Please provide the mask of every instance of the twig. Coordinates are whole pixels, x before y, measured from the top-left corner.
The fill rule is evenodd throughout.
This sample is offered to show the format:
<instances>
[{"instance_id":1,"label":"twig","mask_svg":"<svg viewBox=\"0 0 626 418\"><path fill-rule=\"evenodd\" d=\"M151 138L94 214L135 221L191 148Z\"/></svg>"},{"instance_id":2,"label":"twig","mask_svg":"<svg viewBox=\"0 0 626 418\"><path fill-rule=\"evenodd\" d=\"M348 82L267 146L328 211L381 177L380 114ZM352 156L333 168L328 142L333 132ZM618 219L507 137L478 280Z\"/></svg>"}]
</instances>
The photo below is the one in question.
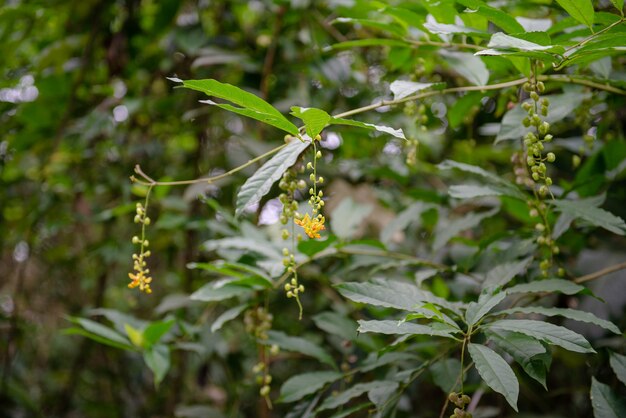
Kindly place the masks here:
<instances>
[{"instance_id":1,"label":"twig","mask_svg":"<svg viewBox=\"0 0 626 418\"><path fill-rule=\"evenodd\" d=\"M575 283L579 284L594 280L602 277L609 274L626 268L626 261L621 263L617 264L583 276L577 278L573 280Z\"/></svg>"},{"instance_id":2,"label":"twig","mask_svg":"<svg viewBox=\"0 0 626 418\"><path fill-rule=\"evenodd\" d=\"M232 169L226 172L216 176L189 180L172 181L162 182L154 180L145 173L144 173L139 164L135 166L135 173L141 176L146 181L143 181L131 176L131 181L132 181L145 186L166 186L185 185L201 183L205 182L209 184L227 177L250 166L263 159L271 155L276 153L288 145L287 144L283 144L265 153L250 160L246 163Z\"/></svg>"}]
</instances>

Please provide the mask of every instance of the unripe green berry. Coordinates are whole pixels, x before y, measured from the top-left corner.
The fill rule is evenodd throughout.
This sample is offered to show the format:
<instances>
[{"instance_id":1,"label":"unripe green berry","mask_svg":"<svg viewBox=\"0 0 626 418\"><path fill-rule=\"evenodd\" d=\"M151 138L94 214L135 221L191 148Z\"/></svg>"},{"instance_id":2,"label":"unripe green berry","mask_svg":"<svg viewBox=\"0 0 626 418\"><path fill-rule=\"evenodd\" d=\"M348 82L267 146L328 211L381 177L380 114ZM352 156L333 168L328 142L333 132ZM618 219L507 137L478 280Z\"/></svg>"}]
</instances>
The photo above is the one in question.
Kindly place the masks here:
<instances>
[{"instance_id":1,"label":"unripe green berry","mask_svg":"<svg viewBox=\"0 0 626 418\"><path fill-rule=\"evenodd\" d=\"M554 162L556 158L555 154L551 152L549 152L546 157L548 162Z\"/></svg>"},{"instance_id":2,"label":"unripe green berry","mask_svg":"<svg viewBox=\"0 0 626 418\"><path fill-rule=\"evenodd\" d=\"M547 195L549 190L547 186L544 185L539 188L539 193L541 196L545 196Z\"/></svg>"},{"instance_id":3,"label":"unripe green berry","mask_svg":"<svg viewBox=\"0 0 626 418\"><path fill-rule=\"evenodd\" d=\"M532 172L532 177L534 181L538 181L540 178L540 177L539 173L535 172L533 174Z\"/></svg>"},{"instance_id":4,"label":"unripe green berry","mask_svg":"<svg viewBox=\"0 0 626 418\"><path fill-rule=\"evenodd\" d=\"M536 103L539 99L539 95L535 92L534 91L530 93L530 95L531 99L535 101Z\"/></svg>"},{"instance_id":5,"label":"unripe green berry","mask_svg":"<svg viewBox=\"0 0 626 418\"><path fill-rule=\"evenodd\" d=\"M550 134L546 134L543 139L546 142L551 142L553 138L554 137Z\"/></svg>"},{"instance_id":6,"label":"unripe green berry","mask_svg":"<svg viewBox=\"0 0 626 418\"><path fill-rule=\"evenodd\" d=\"M543 232L545 229L545 225L542 224L542 223L538 223L535 225L535 229L540 232Z\"/></svg>"},{"instance_id":7,"label":"unripe green berry","mask_svg":"<svg viewBox=\"0 0 626 418\"><path fill-rule=\"evenodd\" d=\"M321 151L317 151L316 155L314 156L318 159L322 158L322 154Z\"/></svg>"},{"instance_id":8,"label":"unripe green berry","mask_svg":"<svg viewBox=\"0 0 626 418\"><path fill-rule=\"evenodd\" d=\"M545 180L545 184L548 186L552 185L553 183L552 179L550 177L546 177Z\"/></svg>"},{"instance_id":9,"label":"unripe green berry","mask_svg":"<svg viewBox=\"0 0 626 418\"><path fill-rule=\"evenodd\" d=\"M525 127L529 127L531 123L530 119L527 117L525 117L522 121L522 122Z\"/></svg>"},{"instance_id":10,"label":"unripe green berry","mask_svg":"<svg viewBox=\"0 0 626 418\"><path fill-rule=\"evenodd\" d=\"M264 385L260 390L260 395L264 397L269 395L270 391L270 387L268 385Z\"/></svg>"},{"instance_id":11,"label":"unripe green berry","mask_svg":"<svg viewBox=\"0 0 626 418\"><path fill-rule=\"evenodd\" d=\"M544 83L540 81L540 82L537 83L537 89L539 92L543 92L545 91L545 87Z\"/></svg>"},{"instance_id":12,"label":"unripe green berry","mask_svg":"<svg viewBox=\"0 0 626 418\"><path fill-rule=\"evenodd\" d=\"M132 238L132 243L135 244L139 244L141 242L139 238L140 237L134 236Z\"/></svg>"},{"instance_id":13,"label":"unripe green berry","mask_svg":"<svg viewBox=\"0 0 626 418\"><path fill-rule=\"evenodd\" d=\"M461 399L463 403L467 405L468 404L471 402L471 398L467 395L463 395Z\"/></svg>"}]
</instances>

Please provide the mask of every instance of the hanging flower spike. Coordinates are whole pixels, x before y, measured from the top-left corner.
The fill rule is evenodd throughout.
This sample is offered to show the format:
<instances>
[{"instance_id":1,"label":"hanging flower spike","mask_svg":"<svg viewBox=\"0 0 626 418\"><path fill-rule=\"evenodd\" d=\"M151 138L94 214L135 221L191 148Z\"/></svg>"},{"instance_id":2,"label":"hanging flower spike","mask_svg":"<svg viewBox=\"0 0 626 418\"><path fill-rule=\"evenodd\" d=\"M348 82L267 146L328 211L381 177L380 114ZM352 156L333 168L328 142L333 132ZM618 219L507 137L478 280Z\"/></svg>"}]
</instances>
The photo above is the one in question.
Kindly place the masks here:
<instances>
[{"instance_id":1,"label":"hanging flower spike","mask_svg":"<svg viewBox=\"0 0 626 418\"><path fill-rule=\"evenodd\" d=\"M321 214L314 218L310 218L309 214L305 214L305 216L301 219L295 219L294 222L299 226L303 227L306 234L311 238L321 238L319 231L325 230L324 221L325 223L325 218Z\"/></svg>"}]
</instances>

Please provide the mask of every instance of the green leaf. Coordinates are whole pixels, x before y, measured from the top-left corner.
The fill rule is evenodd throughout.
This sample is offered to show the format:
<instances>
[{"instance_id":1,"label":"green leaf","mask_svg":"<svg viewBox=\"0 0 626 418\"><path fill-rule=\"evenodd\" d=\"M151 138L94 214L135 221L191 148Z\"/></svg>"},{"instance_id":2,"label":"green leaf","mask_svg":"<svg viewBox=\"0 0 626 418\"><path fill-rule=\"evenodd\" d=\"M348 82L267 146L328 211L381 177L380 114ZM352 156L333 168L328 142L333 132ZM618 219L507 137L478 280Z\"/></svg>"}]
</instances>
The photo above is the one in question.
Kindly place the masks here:
<instances>
[{"instance_id":1,"label":"green leaf","mask_svg":"<svg viewBox=\"0 0 626 418\"><path fill-rule=\"evenodd\" d=\"M469 35L475 37L485 38L489 37L489 33L465 26L453 24L449 24L434 22L428 22L424 23L424 27L430 32L434 34L448 35L451 34L458 34Z\"/></svg>"},{"instance_id":2,"label":"green leaf","mask_svg":"<svg viewBox=\"0 0 626 418\"><path fill-rule=\"evenodd\" d=\"M621 355L616 353L611 353L610 358L610 365L619 380L626 386L626 356Z\"/></svg>"},{"instance_id":3,"label":"green leaf","mask_svg":"<svg viewBox=\"0 0 626 418\"><path fill-rule=\"evenodd\" d=\"M448 121L451 127L455 128L459 127L462 123L467 122L474 113L475 110L480 108L482 98L486 96L486 93L484 94L480 92L469 92L457 99L448 110Z\"/></svg>"},{"instance_id":4,"label":"green leaf","mask_svg":"<svg viewBox=\"0 0 626 418\"><path fill-rule=\"evenodd\" d=\"M418 288L416 285L408 283L392 281L385 281L380 284L356 282L349 282L336 285L336 289L345 297L355 302L370 304L376 306L388 307L413 312L423 312L422 305L430 302L457 312L455 306L442 299L438 298L431 293Z\"/></svg>"},{"instance_id":5,"label":"green leaf","mask_svg":"<svg viewBox=\"0 0 626 418\"><path fill-rule=\"evenodd\" d=\"M360 47L382 46L411 47L411 44L405 41L391 39L377 38L373 38L369 39L360 39L341 42L336 43L331 46L324 49L324 53L333 50L346 49L350 49Z\"/></svg>"},{"instance_id":6,"label":"green leaf","mask_svg":"<svg viewBox=\"0 0 626 418\"><path fill-rule=\"evenodd\" d=\"M490 48L507 50L524 51L542 51L561 52L565 49L561 46L541 45L518 37L507 35L501 32L493 34L487 46ZM483 54L477 53L479 55Z\"/></svg>"},{"instance_id":7,"label":"green leaf","mask_svg":"<svg viewBox=\"0 0 626 418\"><path fill-rule=\"evenodd\" d=\"M481 285L482 289L501 287L509 283L512 279L525 271L532 261L532 257L528 257L519 261L504 263L497 265L487 273Z\"/></svg>"},{"instance_id":8,"label":"green leaf","mask_svg":"<svg viewBox=\"0 0 626 418\"><path fill-rule=\"evenodd\" d=\"M278 331L268 331L268 339L262 342L263 344L270 345L277 345L282 349L289 351L293 351L313 357L326 364L330 365L336 369L336 365L332 357L324 350L317 345L303 338L290 336Z\"/></svg>"},{"instance_id":9,"label":"green leaf","mask_svg":"<svg viewBox=\"0 0 626 418\"><path fill-rule=\"evenodd\" d=\"M234 319L242 313L249 305L243 304L245 305L240 305L230 309L224 312L218 317L215 320L211 325L210 331L213 333L217 331L220 330L225 323Z\"/></svg>"},{"instance_id":10,"label":"green leaf","mask_svg":"<svg viewBox=\"0 0 626 418\"><path fill-rule=\"evenodd\" d=\"M433 378L434 383L445 392L448 393L460 389L460 385L459 378L461 370L461 364L459 360L455 358L448 358L434 363L430 368Z\"/></svg>"},{"instance_id":11,"label":"green leaf","mask_svg":"<svg viewBox=\"0 0 626 418\"><path fill-rule=\"evenodd\" d=\"M144 339L148 346L154 345L156 343L160 340L162 336L166 334L171 329L175 322L175 320L170 320L168 321L160 321L154 322L147 326L143 332Z\"/></svg>"},{"instance_id":12,"label":"green leaf","mask_svg":"<svg viewBox=\"0 0 626 418\"><path fill-rule=\"evenodd\" d=\"M78 335L83 336L99 343L110 346L116 348L126 350L134 350L135 348L130 343L122 344L103 337L99 335L89 332L82 328L68 328L61 331L65 335Z\"/></svg>"},{"instance_id":13,"label":"green leaf","mask_svg":"<svg viewBox=\"0 0 626 418\"><path fill-rule=\"evenodd\" d=\"M381 232L380 237L381 242L386 244L392 241L393 237L397 232L405 230L410 224L420 222L420 218L422 213L430 209L436 208L435 205L418 201L409 206L397 215L392 221L387 224Z\"/></svg>"},{"instance_id":14,"label":"green leaf","mask_svg":"<svg viewBox=\"0 0 626 418\"><path fill-rule=\"evenodd\" d=\"M430 325L425 325L407 322L401 322L394 320L358 320L359 326L358 331L364 333L369 332L393 335L428 335L452 338L451 332L456 331L452 328L438 329Z\"/></svg>"},{"instance_id":15,"label":"green leaf","mask_svg":"<svg viewBox=\"0 0 626 418\"><path fill-rule=\"evenodd\" d=\"M619 235L625 235L626 228L626 224L623 219L605 210L594 206L585 199L576 201L558 200L553 200L550 202L554 205L556 210L576 217L584 220L595 226L601 227L609 231Z\"/></svg>"},{"instance_id":16,"label":"green leaf","mask_svg":"<svg viewBox=\"0 0 626 418\"><path fill-rule=\"evenodd\" d=\"M226 110L255 119L278 128L295 136L299 136L298 128L281 114L278 110L264 100L253 94L245 91L237 87L211 79L204 80L187 80L183 81L183 87L203 92L208 95L220 98L231 102L241 107L237 107L227 104L219 104L209 100L201 102L209 104L215 105Z\"/></svg>"},{"instance_id":17,"label":"green leaf","mask_svg":"<svg viewBox=\"0 0 626 418\"><path fill-rule=\"evenodd\" d=\"M216 282L208 283L193 293L190 297L190 299L199 301L208 302L220 301L235 297L247 295L253 293L254 289L247 286L223 284L219 281Z\"/></svg>"},{"instance_id":18,"label":"green leaf","mask_svg":"<svg viewBox=\"0 0 626 418\"><path fill-rule=\"evenodd\" d=\"M557 0L557 3L563 7L568 14L581 23L591 28L594 22L594 14L595 14L592 2L591 0Z\"/></svg>"},{"instance_id":19,"label":"green leaf","mask_svg":"<svg viewBox=\"0 0 626 418\"><path fill-rule=\"evenodd\" d=\"M330 122L330 124L335 125L342 125L353 126L373 130L380 132L386 133L398 138L406 140L406 138L402 129L396 129L386 126L382 125L378 125L352 120L351 119L337 118L333 117Z\"/></svg>"},{"instance_id":20,"label":"green leaf","mask_svg":"<svg viewBox=\"0 0 626 418\"><path fill-rule=\"evenodd\" d=\"M595 324L616 334L621 334L621 332L617 326L611 322L597 317L597 316L591 313L574 309L549 307L531 306L525 307L516 307L497 312L496 314L515 314L520 313L533 314L537 314L549 316L560 316L577 321Z\"/></svg>"},{"instance_id":21,"label":"green leaf","mask_svg":"<svg viewBox=\"0 0 626 418\"><path fill-rule=\"evenodd\" d=\"M284 403L297 401L310 394L312 394L320 390L326 385L339 379L343 376L341 373L330 371L323 371L319 372L311 372L293 376L286 381L282 386L280 390L280 397L278 401Z\"/></svg>"},{"instance_id":22,"label":"green leaf","mask_svg":"<svg viewBox=\"0 0 626 418\"><path fill-rule=\"evenodd\" d=\"M256 240L249 238L229 237L220 239L207 241L202 244L202 248L207 251L213 251L221 249L234 249L255 252L271 259L280 259L281 256L279 251L267 242ZM208 270L213 270L207 266L201 263L195 263L191 265L196 268L205 268Z\"/></svg>"},{"instance_id":23,"label":"green leaf","mask_svg":"<svg viewBox=\"0 0 626 418\"><path fill-rule=\"evenodd\" d=\"M559 346L570 351L582 353L595 353L595 351L583 336L566 328L542 321L530 320L512 320L504 319L485 325L488 329L517 332L539 339L547 343Z\"/></svg>"},{"instance_id":24,"label":"green leaf","mask_svg":"<svg viewBox=\"0 0 626 418\"><path fill-rule=\"evenodd\" d=\"M568 295L576 294L587 289L585 287L564 279L548 279L544 280L539 280L524 284L520 284L506 289L506 294L521 293L525 293L556 292Z\"/></svg>"},{"instance_id":25,"label":"green leaf","mask_svg":"<svg viewBox=\"0 0 626 418\"><path fill-rule=\"evenodd\" d=\"M318 412L330 409L335 409L344 404L348 402L352 399L380 386L382 384L387 382L385 381L373 381L375 382L361 383L357 384L353 386L345 391L338 394L334 396L327 398L317 410Z\"/></svg>"},{"instance_id":26,"label":"green leaf","mask_svg":"<svg viewBox=\"0 0 626 418\"><path fill-rule=\"evenodd\" d=\"M98 336L106 340L120 345L126 348L132 348L130 341L126 337L112 329L94 321L85 318L69 317L68 319L74 323L81 326L84 329L90 333Z\"/></svg>"},{"instance_id":27,"label":"green leaf","mask_svg":"<svg viewBox=\"0 0 626 418\"><path fill-rule=\"evenodd\" d=\"M502 195L513 197L520 199L525 199L524 195L517 186L503 178L503 177L485 170L480 167L472 165L451 160L446 160L436 166L441 170L451 170L456 169L460 171L478 176L482 178L493 185L496 185L496 190L500 191Z\"/></svg>"},{"instance_id":28,"label":"green leaf","mask_svg":"<svg viewBox=\"0 0 626 418\"><path fill-rule=\"evenodd\" d=\"M504 299L508 295L504 292L501 292L494 295L487 293L482 293L479 298L478 302L471 302L468 306L465 317L468 327L471 327L477 323L488 313Z\"/></svg>"},{"instance_id":29,"label":"green leaf","mask_svg":"<svg viewBox=\"0 0 626 418\"><path fill-rule=\"evenodd\" d=\"M520 23L511 15L493 7L488 6L482 2L474 1L456 1L459 3L469 8L464 13L475 13L482 16L507 33L517 33L524 32L524 29Z\"/></svg>"},{"instance_id":30,"label":"green leaf","mask_svg":"<svg viewBox=\"0 0 626 418\"><path fill-rule=\"evenodd\" d=\"M421 83L403 80L396 80L391 83L390 88L395 100L399 100L412 95L419 91L427 89L436 84L434 83Z\"/></svg>"},{"instance_id":31,"label":"green leaf","mask_svg":"<svg viewBox=\"0 0 626 418\"><path fill-rule=\"evenodd\" d=\"M363 222L364 219L370 214L373 209L373 205L365 205L353 201L351 197L346 197L340 201L340 202L331 213L330 222L331 229L336 236L342 239L346 239L353 238L359 227Z\"/></svg>"},{"instance_id":32,"label":"green leaf","mask_svg":"<svg viewBox=\"0 0 626 418\"><path fill-rule=\"evenodd\" d=\"M399 383L394 381L379 381L379 386L375 388L368 391L368 399L375 405L379 412L381 412L387 407L392 407L388 402L399 387Z\"/></svg>"},{"instance_id":33,"label":"green leaf","mask_svg":"<svg viewBox=\"0 0 626 418\"><path fill-rule=\"evenodd\" d=\"M144 351L144 360L147 366L150 368L154 375L154 382L156 387L158 387L170 368L170 351L168 345L158 344Z\"/></svg>"},{"instance_id":34,"label":"green leaf","mask_svg":"<svg viewBox=\"0 0 626 418\"><path fill-rule=\"evenodd\" d=\"M611 2L616 8L620 13L623 13L624 5L624 0L611 0Z\"/></svg>"},{"instance_id":35,"label":"green leaf","mask_svg":"<svg viewBox=\"0 0 626 418\"><path fill-rule=\"evenodd\" d=\"M311 108L304 108L295 106L291 108L292 112L290 114L300 119L304 122L307 135L313 139L319 134L320 134L325 127L330 121L332 119L330 115L321 109Z\"/></svg>"},{"instance_id":36,"label":"green leaf","mask_svg":"<svg viewBox=\"0 0 626 418\"><path fill-rule=\"evenodd\" d=\"M453 185L449 186L448 193L452 198L463 199L468 199L489 196L509 196L523 201L525 198L524 194L518 189L511 188L498 185L468 185L464 184L462 185Z\"/></svg>"},{"instance_id":37,"label":"green leaf","mask_svg":"<svg viewBox=\"0 0 626 418\"><path fill-rule=\"evenodd\" d=\"M491 349L483 345L470 343L468 346L469 353L481 377L490 388L504 396L507 401L516 412L518 411L517 405L517 401L519 393L519 383L513 371L504 359Z\"/></svg>"},{"instance_id":38,"label":"green leaf","mask_svg":"<svg viewBox=\"0 0 626 418\"><path fill-rule=\"evenodd\" d=\"M547 389L546 384L546 368L543 361L540 359L540 355L546 353L546 349L543 344L534 338L517 332L496 331L490 331L488 335L490 339L498 347L513 357L513 358L524 370L529 376L537 381Z\"/></svg>"},{"instance_id":39,"label":"green leaf","mask_svg":"<svg viewBox=\"0 0 626 418\"><path fill-rule=\"evenodd\" d=\"M135 347L139 347L141 348L145 346L145 340L143 334L141 330L135 328L128 324L124 325L127 335L131 342Z\"/></svg>"},{"instance_id":40,"label":"green leaf","mask_svg":"<svg viewBox=\"0 0 626 418\"><path fill-rule=\"evenodd\" d=\"M280 179L284 172L295 163L300 154L310 145L310 142L302 141L294 139L285 146L252 175L243 185L237 196L236 209L236 215L238 216L249 206L257 203L268 193L275 182Z\"/></svg>"},{"instance_id":41,"label":"green leaf","mask_svg":"<svg viewBox=\"0 0 626 418\"><path fill-rule=\"evenodd\" d=\"M470 213L461 218L452 220L444 219L440 219L435 232L435 239L433 243L433 249L436 251L440 249L451 239L461 232L478 226L483 220L491 217L499 211L499 208L494 208L491 210L480 213Z\"/></svg>"},{"instance_id":42,"label":"green leaf","mask_svg":"<svg viewBox=\"0 0 626 418\"><path fill-rule=\"evenodd\" d=\"M312 319L317 327L329 334L336 335L346 340L354 341L357 337L357 328L354 321L338 313L329 311L315 315Z\"/></svg>"},{"instance_id":43,"label":"green leaf","mask_svg":"<svg viewBox=\"0 0 626 418\"><path fill-rule=\"evenodd\" d=\"M490 74L485 64L481 58L470 53L458 52L453 52L442 50L440 53L453 71L455 71L468 80L471 84L478 85L485 85L488 83Z\"/></svg>"},{"instance_id":44,"label":"green leaf","mask_svg":"<svg viewBox=\"0 0 626 418\"><path fill-rule=\"evenodd\" d=\"M590 397L595 418L623 418L626 414L626 406L623 399L620 399L619 396L614 393L609 386L598 381L593 376L590 391Z\"/></svg>"},{"instance_id":45,"label":"green leaf","mask_svg":"<svg viewBox=\"0 0 626 418\"><path fill-rule=\"evenodd\" d=\"M352 23L357 24L361 26L380 30L388 32L398 37L402 37L406 35L406 31L401 27L394 24L380 22L375 20L364 19L346 18L342 17L336 19L331 22L334 23Z\"/></svg>"}]
</instances>

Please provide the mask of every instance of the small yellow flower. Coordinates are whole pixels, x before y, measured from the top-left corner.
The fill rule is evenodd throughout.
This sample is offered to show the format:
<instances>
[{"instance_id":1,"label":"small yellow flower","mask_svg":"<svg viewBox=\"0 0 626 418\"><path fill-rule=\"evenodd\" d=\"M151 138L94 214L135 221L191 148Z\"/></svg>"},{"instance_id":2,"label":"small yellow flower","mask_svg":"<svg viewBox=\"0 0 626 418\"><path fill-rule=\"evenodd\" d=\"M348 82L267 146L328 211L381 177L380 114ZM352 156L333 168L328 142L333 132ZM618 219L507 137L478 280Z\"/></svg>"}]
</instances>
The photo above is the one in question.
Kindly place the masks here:
<instances>
[{"instance_id":1,"label":"small yellow flower","mask_svg":"<svg viewBox=\"0 0 626 418\"><path fill-rule=\"evenodd\" d=\"M312 218L308 215L310 214L306 214L301 220L295 218L294 222L299 226L303 227L306 234L311 238L321 238L319 231L325 230L325 225L324 227L325 218L321 215L316 216L318 217Z\"/></svg>"},{"instance_id":2,"label":"small yellow flower","mask_svg":"<svg viewBox=\"0 0 626 418\"><path fill-rule=\"evenodd\" d=\"M128 284L128 287L131 288L139 287L140 290L145 292L149 294L152 293L150 286L152 279L151 277L146 277L143 271L139 271L137 274L129 273L129 278L131 279L131 283Z\"/></svg>"}]
</instances>

